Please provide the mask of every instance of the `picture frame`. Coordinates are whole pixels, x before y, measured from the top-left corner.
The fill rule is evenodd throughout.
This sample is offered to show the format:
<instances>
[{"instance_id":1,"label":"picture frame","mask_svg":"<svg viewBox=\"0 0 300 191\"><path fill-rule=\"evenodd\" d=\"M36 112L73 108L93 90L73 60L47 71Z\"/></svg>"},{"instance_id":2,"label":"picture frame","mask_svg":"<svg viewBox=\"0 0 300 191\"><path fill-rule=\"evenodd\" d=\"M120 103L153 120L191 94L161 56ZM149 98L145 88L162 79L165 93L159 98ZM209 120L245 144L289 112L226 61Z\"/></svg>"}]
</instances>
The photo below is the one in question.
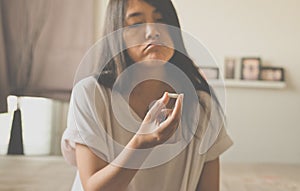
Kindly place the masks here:
<instances>
[{"instance_id":1,"label":"picture frame","mask_svg":"<svg viewBox=\"0 0 300 191\"><path fill-rule=\"evenodd\" d=\"M285 79L284 72L284 68L280 67L262 67L261 70L260 75L260 79L266 81L284 81Z\"/></svg>"},{"instance_id":2,"label":"picture frame","mask_svg":"<svg viewBox=\"0 0 300 191\"><path fill-rule=\"evenodd\" d=\"M237 65L236 60L235 58L227 57L226 56L224 63L224 75L225 79L234 79L236 78L236 74L235 76L237 66L235 65Z\"/></svg>"},{"instance_id":3,"label":"picture frame","mask_svg":"<svg viewBox=\"0 0 300 191\"><path fill-rule=\"evenodd\" d=\"M217 67L199 67L198 69L201 74L202 71L205 75L206 79L210 80L215 79L219 79L219 68Z\"/></svg>"},{"instance_id":4,"label":"picture frame","mask_svg":"<svg viewBox=\"0 0 300 191\"><path fill-rule=\"evenodd\" d=\"M241 59L241 79L244 80L260 80L261 61L261 60L259 57L245 57Z\"/></svg>"}]
</instances>

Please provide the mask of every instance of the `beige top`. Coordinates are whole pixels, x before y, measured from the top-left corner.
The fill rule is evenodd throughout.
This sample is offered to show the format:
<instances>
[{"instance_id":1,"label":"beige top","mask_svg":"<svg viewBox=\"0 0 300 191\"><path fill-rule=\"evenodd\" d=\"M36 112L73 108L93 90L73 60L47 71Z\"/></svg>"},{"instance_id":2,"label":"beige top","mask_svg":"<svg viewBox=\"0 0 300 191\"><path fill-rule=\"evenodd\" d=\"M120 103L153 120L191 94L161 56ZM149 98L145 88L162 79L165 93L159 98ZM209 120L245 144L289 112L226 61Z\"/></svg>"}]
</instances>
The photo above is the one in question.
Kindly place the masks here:
<instances>
[{"instance_id":1,"label":"beige top","mask_svg":"<svg viewBox=\"0 0 300 191\"><path fill-rule=\"evenodd\" d=\"M201 103L199 106L199 121L195 135L188 143L169 144L159 147L151 153L133 179L129 185L128 190L133 191L145 191L149 190L172 191L193 191L195 190L205 162L215 159L233 144L225 129L223 120L213 120L219 123L218 128L213 127L211 124L212 115L216 115L216 118L222 119L221 115L217 112L212 112L215 104L211 100L209 95L203 92L198 92L198 96ZM76 166L76 160L74 147L76 143L84 144L90 147L94 152L97 155L108 162L111 162L128 142L134 134L131 129L125 129L121 118L115 116L119 114L130 113L135 120L124 125L132 127L141 120L136 115L130 108L124 99L111 99L112 93L111 89L106 88L98 84L97 80L93 77L89 77L77 83L72 92L68 117L68 126L64 133L61 146L63 155L70 164ZM79 179L78 173L73 186L73 190L83 190ZM121 107L122 104L128 107Z\"/></svg>"}]
</instances>

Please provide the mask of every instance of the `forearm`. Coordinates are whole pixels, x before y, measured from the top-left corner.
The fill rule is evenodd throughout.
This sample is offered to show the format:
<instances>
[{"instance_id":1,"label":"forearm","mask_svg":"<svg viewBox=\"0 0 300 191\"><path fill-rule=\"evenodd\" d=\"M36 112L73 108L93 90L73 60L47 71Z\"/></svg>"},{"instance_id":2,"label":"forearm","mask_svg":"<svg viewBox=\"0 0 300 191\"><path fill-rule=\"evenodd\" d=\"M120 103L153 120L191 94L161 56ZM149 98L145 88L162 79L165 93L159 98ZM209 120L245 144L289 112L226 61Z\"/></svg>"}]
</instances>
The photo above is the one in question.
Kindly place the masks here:
<instances>
[{"instance_id":1,"label":"forearm","mask_svg":"<svg viewBox=\"0 0 300 191\"><path fill-rule=\"evenodd\" d=\"M149 155L149 151L143 151L139 149L141 146L136 138L133 138L126 146L124 150L120 153L116 159L106 166L98 171L88 178L86 182L85 189L89 191L96 190L106 191L125 190L137 172L139 167L140 167L147 157ZM135 167L134 168L128 168L130 167ZM135 150L137 148L138 152Z\"/></svg>"},{"instance_id":2,"label":"forearm","mask_svg":"<svg viewBox=\"0 0 300 191\"><path fill-rule=\"evenodd\" d=\"M150 153L152 149L158 145L162 144L172 136L176 130L180 121L183 95L180 95L176 101L175 106L173 110L166 120L158 124L157 118L161 111L168 102L169 99L166 92L163 97L154 104L145 117L138 132L133 137L126 146L124 150L117 156L117 158L108 164L104 161L95 155L85 146L79 146L78 150L76 146L76 158L82 184L85 190L91 191L96 190L106 191L125 190L143 163ZM150 132L148 131L152 129L155 131Z\"/></svg>"}]
</instances>

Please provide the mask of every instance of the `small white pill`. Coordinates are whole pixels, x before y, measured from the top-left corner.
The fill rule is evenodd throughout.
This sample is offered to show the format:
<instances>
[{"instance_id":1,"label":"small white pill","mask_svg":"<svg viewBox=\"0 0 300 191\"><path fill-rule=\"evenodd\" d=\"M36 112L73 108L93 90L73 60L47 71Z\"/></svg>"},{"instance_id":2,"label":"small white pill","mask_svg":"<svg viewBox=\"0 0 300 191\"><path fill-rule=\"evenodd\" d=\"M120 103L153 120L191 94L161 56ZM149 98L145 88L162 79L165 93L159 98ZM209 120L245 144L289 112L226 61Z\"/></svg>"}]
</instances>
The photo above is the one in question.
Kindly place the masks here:
<instances>
[{"instance_id":1,"label":"small white pill","mask_svg":"<svg viewBox=\"0 0 300 191\"><path fill-rule=\"evenodd\" d=\"M178 98L179 94L173 93L168 93L168 97L172 98L176 98L174 99Z\"/></svg>"}]
</instances>

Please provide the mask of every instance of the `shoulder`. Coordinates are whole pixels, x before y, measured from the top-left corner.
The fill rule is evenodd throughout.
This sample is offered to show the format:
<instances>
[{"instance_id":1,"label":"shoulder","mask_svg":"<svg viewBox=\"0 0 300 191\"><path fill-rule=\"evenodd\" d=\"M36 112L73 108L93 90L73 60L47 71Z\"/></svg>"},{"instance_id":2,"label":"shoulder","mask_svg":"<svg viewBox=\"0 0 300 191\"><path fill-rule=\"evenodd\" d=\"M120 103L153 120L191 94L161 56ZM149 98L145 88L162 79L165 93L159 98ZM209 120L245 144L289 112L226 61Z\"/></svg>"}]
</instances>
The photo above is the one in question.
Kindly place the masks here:
<instances>
[{"instance_id":1,"label":"shoulder","mask_svg":"<svg viewBox=\"0 0 300 191\"><path fill-rule=\"evenodd\" d=\"M204 91L198 90L197 93L199 104L202 111L203 109L206 113L210 113L213 101L213 99L211 95Z\"/></svg>"},{"instance_id":2,"label":"shoulder","mask_svg":"<svg viewBox=\"0 0 300 191\"><path fill-rule=\"evenodd\" d=\"M72 92L72 98L77 100L80 99L87 99L89 100L93 98L97 98L98 101L100 97L101 98L105 99L109 96L110 92L109 88L104 87L103 85L99 84L95 76L89 76L77 82L74 86Z\"/></svg>"},{"instance_id":3,"label":"shoulder","mask_svg":"<svg viewBox=\"0 0 300 191\"><path fill-rule=\"evenodd\" d=\"M88 77L87 77L79 81L75 84L73 88L73 92L76 91L81 91L79 90L91 91L95 89L96 88L101 89L101 87L98 83L95 77L94 76L90 76Z\"/></svg>"}]
</instances>

